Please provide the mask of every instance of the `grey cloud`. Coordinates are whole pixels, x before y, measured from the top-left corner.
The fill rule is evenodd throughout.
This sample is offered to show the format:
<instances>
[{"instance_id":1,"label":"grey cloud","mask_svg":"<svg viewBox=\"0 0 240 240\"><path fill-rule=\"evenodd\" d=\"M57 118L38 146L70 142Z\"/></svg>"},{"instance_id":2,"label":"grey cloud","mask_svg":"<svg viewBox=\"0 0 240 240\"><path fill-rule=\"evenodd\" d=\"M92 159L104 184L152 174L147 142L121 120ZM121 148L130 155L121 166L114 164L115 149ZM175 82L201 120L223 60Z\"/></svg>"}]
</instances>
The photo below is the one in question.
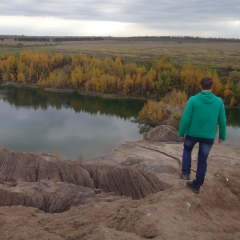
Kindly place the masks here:
<instances>
[{"instance_id":1,"label":"grey cloud","mask_svg":"<svg viewBox=\"0 0 240 240\"><path fill-rule=\"evenodd\" d=\"M177 35L189 30L190 34L194 31L197 36L201 36L200 30L203 34L210 33L210 36L240 37L240 14L240 0L220 0L216 1L198 0L154 0L150 1L144 0L124 0L120 1L112 0L70 0L66 1L60 0L27 0L23 1L17 0L9 0L4 3L0 3L0 16L8 16L9 20L15 16L46 17L53 17L65 20L100 21L131 23L141 31L143 28L145 32L139 32L139 35L147 35L146 31L153 33L161 34L162 30L166 32L169 30L175 31ZM0 21L0 33L14 32L14 34L21 32L25 34L39 34L40 29L30 28L30 24L25 24L19 29L11 25L11 29ZM71 29L71 25L65 29L58 27L54 27L54 34L59 35L73 35L77 33ZM40 32L44 35L53 34L53 29L46 27ZM128 28L123 30L121 34L135 32ZM228 23L235 21L235 25ZM86 29L87 34L91 34ZM78 34L84 34L82 31Z\"/></svg>"},{"instance_id":2,"label":"grey cloud","mask_svg":"<svg viewBox=\"0 0 240 240\"><path fill-rule=\"evenodd\" d=\"M138 21L142 19L145 21L150 21L154 20L158 21L175 22L191 22L215 20L219 20L220 21L225 19L230 20L235 20L240 19L239 11L240 11L240 1L228 1L228 2L220 0L221 1L192 1L186 0L184 1L154 1L150 3L152 4L148 6L147 1L141 1L135 4L135 9L133 10ZM131 13L131 9L128 10L128 15L132 14Z\"/></svg>"},{"instance_id":3,"label":"grey cloud","mask_svg":"<svg viewBox=\"0 0 240 240\"><path fill-rule=\"evenodd\" d=\"M230 20L235 20L240 19L239 15L240 9L240 2L237 0L225 1L221 0L217 1L196 0L170 1L160 1L156 0L152 1L143 0L121 1L110 1L88 0L82 1L70 0L66 1L56 0L45 0L41 1L31 0L19 1L15 0L11 0L6 3L0 3L0 14L3 15L42 16L52 16L69 19L90 20L118 21L125 22L137 22L146 23L154 21L164 21L168 22L183 21L196 21L221 20L225 19Z\"/></svg>"}]
</instances>

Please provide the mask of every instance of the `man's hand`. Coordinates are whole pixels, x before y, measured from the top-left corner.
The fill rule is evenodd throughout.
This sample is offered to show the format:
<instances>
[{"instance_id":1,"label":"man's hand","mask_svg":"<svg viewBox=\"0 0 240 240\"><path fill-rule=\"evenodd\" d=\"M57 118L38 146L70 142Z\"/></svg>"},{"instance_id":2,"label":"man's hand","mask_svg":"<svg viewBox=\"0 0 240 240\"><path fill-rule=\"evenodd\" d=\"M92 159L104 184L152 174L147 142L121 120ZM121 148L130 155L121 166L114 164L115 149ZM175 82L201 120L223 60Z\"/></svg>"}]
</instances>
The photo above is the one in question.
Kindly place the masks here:
<instances>
[{"instance_id":1,"label":"man's hand","mask_svg":"<svg viewBox=\"0 0 240 240\"><path fill-rule=\"evenodd\" d=\"M183 141L183 143L185 139L185 135L184 137L180 137L181 141Z\"/></svg>"},{"instance_id":2,"label":"man's hand","mask_svg":"<svg viewBox=\"0 0 240 240\"><path fill-rule=\"evenodd\" d=\"M218 143L221 143L225 141L223 139L219 139Z\"/></svg>"}]
</instances>

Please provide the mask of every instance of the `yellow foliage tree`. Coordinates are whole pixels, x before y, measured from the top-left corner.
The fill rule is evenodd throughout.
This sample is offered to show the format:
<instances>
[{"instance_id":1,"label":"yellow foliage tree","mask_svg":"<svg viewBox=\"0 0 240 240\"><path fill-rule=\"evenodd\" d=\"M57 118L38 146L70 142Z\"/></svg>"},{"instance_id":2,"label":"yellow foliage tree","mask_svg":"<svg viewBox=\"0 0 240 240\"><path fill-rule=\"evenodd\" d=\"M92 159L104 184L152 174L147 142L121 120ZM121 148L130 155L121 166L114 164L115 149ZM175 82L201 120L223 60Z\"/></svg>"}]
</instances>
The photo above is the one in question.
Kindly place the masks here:
<instances>
[{"instance_id":1,"label":"yellow foliage tree","mask_svg":"<svg viewBox=\"0 0 240 240\"><path fill-rule=\"evenodd\" d=\"M80 66L76 66L72 72L71 73L70 83L72 84L73 88L78 89L78 88L82 88L83 86L84 78L84 74L82 68Z\"/></svg>"},{"instance_id":2,"label":"yellow foliage tree","mask_svg":"<svg viewBox=\"0 0 240 240\"><path fill-rule=\"evenodd\" d=\"M129 74L126 74L123 84L123 91L125 95L127 95L131 94L132 90L132 88L134 85L134 81Z\"/></svg>"},{"instance_id":3,"label":"yellow foliage tree","mask_svg":"<svg viewBox=\"0 0 240 240\"><path fill-rule=\"evenodd\" d=\"M213 93L215 93L217 95L221 95L223 88L223 87L222 83L221 83L219 78L216 72L213 72L211 76L213 80Z\"/></svg>"},{"instance_id":4,"label":"yellow foliage tree","mask_svg":"<svg viewBox=\"0 0 240 240\"><path fill-rule=\"evenodd\" d=\"M228 83L225 87L224 92L224 97L227 98L230 94L231 96L232 92L229 88L229 87Z\"/></svg>"},{"instance_id":5,"label":"yellow foliage tree","mask_svg":"<svg viewBox=\"0 0 240 240\"><path fill-rule=\"evenodd\" d=\"M165 105L162 101L158 102L154 102L149 100L144 106L140 112L139 113L139 118L149 123L154 123L159 122L163 120L163 118L167 116L167 110L165 109Z\"/></svg>"},{"instance_id":6,"label":"yellow foliage tree","mask_svg":"<svg viewBox=\"0 0 240 240\"><path fill-rule=\"evenodd\" d=\"M17 79L17 81L21 83L25 83L25 76L22 72L18 72Z\"/></svg>"},{"instance_id":7,"label":"yellow foliage tree","mask_svg":"<svg viewBox=\"0 0 240 240\"><path fill-rule=\"evenodd\" d=\"M236 103L236 101L234 97L232 97L229 104L231 107L235 105Z\"/></svg>"},{"instance_id":8,"label":"yellow foliage tree","mask_svg":"<svg viewBox=\"0 0 240 240\"><path fill-rule=\"evenodd\" d=\"M165 95L162 101L166 104L173 105L171 106L176 106L185 107L185 106L187 102L187 96L185 92L179 91L175 89L174 88L171 92Z\"/></svg>"}]
</instances>

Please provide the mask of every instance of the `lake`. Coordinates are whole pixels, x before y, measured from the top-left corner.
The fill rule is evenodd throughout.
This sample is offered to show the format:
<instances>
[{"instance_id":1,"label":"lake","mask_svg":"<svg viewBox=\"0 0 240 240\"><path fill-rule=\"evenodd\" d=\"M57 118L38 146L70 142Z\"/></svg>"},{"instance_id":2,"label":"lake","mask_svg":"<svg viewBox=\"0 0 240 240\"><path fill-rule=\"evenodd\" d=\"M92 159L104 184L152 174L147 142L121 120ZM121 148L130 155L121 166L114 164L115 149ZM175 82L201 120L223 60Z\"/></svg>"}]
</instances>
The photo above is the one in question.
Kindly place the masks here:
<instances>
[{"instance_id":1,"label":"lake","mask_svg":"<svg viewBox=\"0 0 240 240\"><path fill-rule=\"evenodd\" d=\"M118 146L126 140L138 140L143 138L138 130L138 124L130 121L136 116L143 106L143 102L138 101L120 100L113 100L87 96L83 96L78 94L55 94L37 90L9 87L0 89L0 145L15 151L27 151L40 153L42 152L54 155L59 154L62 158L79 159L85 159L105 155L110 153Z\"/></svg>"},{"instance_id":2,"label":"lake","mask_svg":"<svg viewBox=\"0 0 240 240\"><path fill-rule=\"evenodd\" d=\"M137 140L142 139L139 129L139 125L130 121L136 117L144 104L142 101L130 100L119 100L107 99L90 96L84 96L77 94L59 94L49 93L39 90L26 89L20 88L8 87L0 89L0 145L15 151L46 153L54 155L59 155L63 158L78 159L88 159L109 154L122 143L129 140ZM227 119L228 123L227 132L227 139L226 143L240 145L240 110L236 109L227 109Z\"/></svg>"}]
</instances>

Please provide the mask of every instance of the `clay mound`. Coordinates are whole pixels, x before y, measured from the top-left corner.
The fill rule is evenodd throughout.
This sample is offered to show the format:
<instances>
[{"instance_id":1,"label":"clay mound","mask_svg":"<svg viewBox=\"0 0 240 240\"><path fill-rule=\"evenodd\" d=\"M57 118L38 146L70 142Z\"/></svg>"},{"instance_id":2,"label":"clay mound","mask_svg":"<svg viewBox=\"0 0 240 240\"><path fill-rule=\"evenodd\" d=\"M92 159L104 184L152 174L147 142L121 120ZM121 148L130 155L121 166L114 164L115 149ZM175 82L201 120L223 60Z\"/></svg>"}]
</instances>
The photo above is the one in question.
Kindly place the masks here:
<instances>
[{"instance_id":1,"label":"clay mound","mask_svg":"<svg viewBox=\"0 0 240 240\"><path fill-rule=\"evenodd\" d=\"M121 196L128 196L134 199L139 199L143 198L152 193L156 193L157 192L162 191L170 187L170 185L160 180L155 175L150 172L139 170L135 168L127 167L120 168L120 167L104 165L99 165L87 164L82 167L87 169L95 183L95 187L102 189L106 192L114 192Z\"/></svg>"},{"instance_id":2,"label":"clay mound","mask_svg":"<svg viewBox=\"0 0 240 240\"><path fill-rule=\"evenodd\" d=\"M167 125L161 125L154 128L148 132L143 134L143 138L148 141L166 142L181 142L181 140L178 136L178 132L177 131L174 127Z\"/></svg>"},{"instance_id":3,"label":"clay mound","mask_svg":"<svg viewBox=\"0 0 240 240\"><path fill-rule=\"evenodd\" d=\"M20 153L10 151L5 148L0 148L0 180L2 184L0 184L0 206L10 206L14 205L31 206L36 207L47 212L61 212L67 210L73 205L78 205L88 203L97 202L96 197L92 190L97 188L108 192L113 192L121 196L131 197L134 199L144 198L149 194L168 189L169 185L159 179L152 173L129 167L119 167L106 165L88 164L83 164L77 161L65 160L60 160L55 157L44 154Z\"/></svg>"},{"instance_id":4,"label":"clay mound","mask_svg":"<svg viewBox=\"0 0 240 240\"><path fill-rule=\"evenodd\" d=\"M53 156L42 154L25 153L15 152L10 151L5 148L0 148L0 180L8 182L36 182L45 179L50 179L57 182L64 182L76 184L81 186L90 187L94 187L94 184L88 172L79 165L76 164L72 161L63 161Z\"/></svg>"},{"instance_id":5,"label":"clay mound","mask_svg":"<svg viewBox=\"0 0 240 240\"><path fill-rule=\"evenodd\" d=\"M6 183L0 185L0 206L15 206L19 205L29 207L29 206L37 208L46 212L52 213L61 212L68 210L72 205L80 205L88 203L94 203L99 202L98 195L94 194L93 189L83 187L72 184L65 183L61 182L55 183L48 180L42 180L39 182L19 182L16 186L10 185Z\"/></svg>"}]
</instances>

